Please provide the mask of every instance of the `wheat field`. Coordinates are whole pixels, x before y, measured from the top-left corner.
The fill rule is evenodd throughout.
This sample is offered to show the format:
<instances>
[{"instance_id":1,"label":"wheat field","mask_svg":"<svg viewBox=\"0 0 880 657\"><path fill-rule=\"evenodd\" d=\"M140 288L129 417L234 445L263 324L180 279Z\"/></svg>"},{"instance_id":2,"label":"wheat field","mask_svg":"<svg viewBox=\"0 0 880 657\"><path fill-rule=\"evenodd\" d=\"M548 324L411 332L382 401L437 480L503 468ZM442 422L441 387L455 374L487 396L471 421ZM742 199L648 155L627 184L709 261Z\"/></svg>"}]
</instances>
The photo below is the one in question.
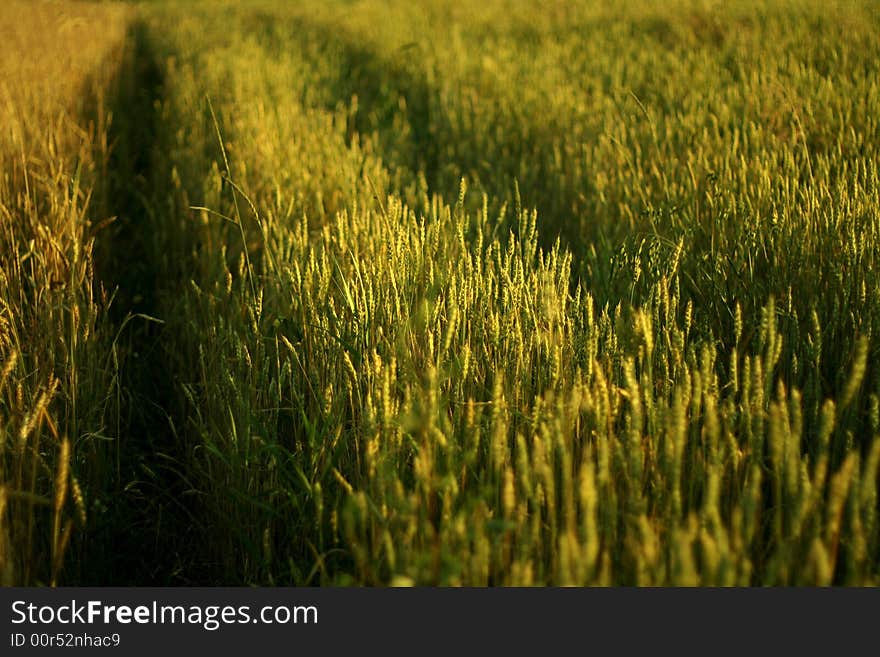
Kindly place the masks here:
<instances>
[{"instance_id":1,"label":"wheat field","mask_svg":"<svg viewBox=\"0 0 880 657\"><path fill-rule=\"evenodd\" d=\"M432 586L756 586L880 584L880 57L880 14L873 2L654 0L488 0L477 7L453 0L107 2L7 0L0 8L0 572L3 585L134 584Z\"/></svg>"}]
</instances>

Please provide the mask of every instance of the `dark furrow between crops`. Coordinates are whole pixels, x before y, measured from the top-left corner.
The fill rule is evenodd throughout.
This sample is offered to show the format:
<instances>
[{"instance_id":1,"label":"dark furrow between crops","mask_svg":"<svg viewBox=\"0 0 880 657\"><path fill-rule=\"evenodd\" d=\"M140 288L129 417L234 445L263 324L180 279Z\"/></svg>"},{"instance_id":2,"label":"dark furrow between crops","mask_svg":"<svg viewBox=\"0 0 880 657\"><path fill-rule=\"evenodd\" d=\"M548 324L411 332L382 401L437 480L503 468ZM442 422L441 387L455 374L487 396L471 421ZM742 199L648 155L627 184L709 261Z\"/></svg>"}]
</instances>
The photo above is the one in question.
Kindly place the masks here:
<instances>
[{"instance_id":1,"label":"dark furrow between crops","mask_svg":"<svg viewBox=\"0 0 880 657\"><path fill-rule=\"evenodd\" d=\"M115 296L109 310L118 330L119 370L119 461L107 511L99 520L77 579L86 585L167 584L179 582L182 555L192 538L193 525L183 492L184 479L178 472L177 405L164 358L174 335L164 328L158 299L174 281L163 280L155 258L163 249L151 224L157 190L168 186L167 173L154 169L154 147L163 79L152 50L147 25L137 20L129 27L125 57L116 84L109 94L111 153L106 187L108 211L118 219L101 235L96 253L96 273L104 287Z\"/></svg>"},{"instance_id":2,"label":"dark furrow between crops","mask_svg":"<svg viewBox=\"0 0 880 657\"><path fill-rule=\"evenodd\" d=\"M569 138L558 126L543 125L540 119L505 114L498 109L493 127L508 136L502 145L488 143L488 150L474 146L483 143L485 132L462 121L463 116L450 116L444 104L443 71L438 71L424 53L426 45L411 41L385 53L337 25L304 18L296 31L313 33L317 42L326 44L328 58L339 60L339 77L330 81L327 108L356 99L349 138L376 135L381 157L405 184L414 185L423 174L430 192L454 199L461 179L466 178L471 192L466 203L473 212L481 210L481 194L486 194L493 216L505 205L510 220L514 203L538 209L540 226L539 240L543 248L550 249L558 237L577 258L589 258L588 245L594 242L617 241L626 234L615 230L611 220L584 223L582 218L610 214L613 209L603 206L587 177L574 186L549 165L558 146ZM469 101L493 107L502 100L499 90L492 89L484 96L472 96ZM525 57L533 56L540 46L538 42L523 43ZM508 221L501 228L516 231L516 221ZM406 189L392 190L406 198ZM427 63L412 63L424 57ZM522 170L526 161L530 170Z\"/></svg>"}]
</instances>

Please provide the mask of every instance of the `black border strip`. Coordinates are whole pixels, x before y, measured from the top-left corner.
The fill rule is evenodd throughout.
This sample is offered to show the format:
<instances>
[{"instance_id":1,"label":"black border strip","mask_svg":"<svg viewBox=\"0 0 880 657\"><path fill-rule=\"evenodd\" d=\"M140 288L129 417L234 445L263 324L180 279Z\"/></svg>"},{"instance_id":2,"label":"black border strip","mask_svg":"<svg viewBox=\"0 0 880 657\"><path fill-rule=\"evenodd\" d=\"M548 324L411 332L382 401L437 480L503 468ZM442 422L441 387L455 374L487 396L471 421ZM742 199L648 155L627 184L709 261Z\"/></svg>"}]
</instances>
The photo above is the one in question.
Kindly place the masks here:
<instances>
[{"instance_id":1,"label":"black border strip","mask_svg":"<svg viewBox=\"0 0 880 657\"><path fill-rule=\"evenodd\" d=\"M76 652L155 655L159 652L205 654L241 654L252 649L273 650L286 655L317 651L321 654L520 654L544 655L570 651L579 654L707 654L733 651L754 654L829 651L834 654L877 649L877 620L880 609L880 589L670 589L556 589L552 588L510 589L155 588L74 588L48 589L0 588L3 621L0 653L11 655L42 650L29 645L47 636L119 636L118 648L62 649L61 654ZM86 605L92 599L107 605L164 605L197 606L207 618L209 606L249 606L252 613L267 605L313 607L317 610L317 622L266 625L259 622L224 625L212 631L198 624L36 624L14 622L26 605Z\"/></svg>"}]
</instances>

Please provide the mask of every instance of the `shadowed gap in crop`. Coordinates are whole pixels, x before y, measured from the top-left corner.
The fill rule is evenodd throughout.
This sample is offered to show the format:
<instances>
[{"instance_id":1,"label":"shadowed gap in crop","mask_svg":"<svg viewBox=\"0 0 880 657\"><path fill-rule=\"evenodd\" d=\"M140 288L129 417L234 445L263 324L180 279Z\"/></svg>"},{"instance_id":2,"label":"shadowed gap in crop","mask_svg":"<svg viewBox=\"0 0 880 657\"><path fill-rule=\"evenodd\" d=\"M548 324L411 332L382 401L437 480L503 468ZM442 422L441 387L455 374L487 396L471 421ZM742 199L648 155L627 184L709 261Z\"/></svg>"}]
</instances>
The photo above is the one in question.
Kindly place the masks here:
<instances>
[{"instance_id":1,"label":"shadowed gap in crop","mask_svg":"<svg viewBox=\"0 0 880 657\"><path fill-rule=\"evenodd\" d=\"M70 565L71 578L85 585L160 584L171 583L181 545L189 539L187 511L181 503L181 479L175 472L176 440L173 384L163 363L163 344L169 337L158 316L157 297L165 283L160 280L155 258L161 249L153 222L152 190L164 185L167 176L153 169L159 103L163 87L162 73L155 59L146 24L136 19L129 28L119 73L106 97L107 111L110 118L108 151L104 163L104 180L99 199L101 212L116 219L97 235L95 255L96 277L112 300L109 311L116 328L118 426L111 429L117 443L113 476L102 493L104 513L94 521L82 563Z\"/></svg>"}]
</instances>

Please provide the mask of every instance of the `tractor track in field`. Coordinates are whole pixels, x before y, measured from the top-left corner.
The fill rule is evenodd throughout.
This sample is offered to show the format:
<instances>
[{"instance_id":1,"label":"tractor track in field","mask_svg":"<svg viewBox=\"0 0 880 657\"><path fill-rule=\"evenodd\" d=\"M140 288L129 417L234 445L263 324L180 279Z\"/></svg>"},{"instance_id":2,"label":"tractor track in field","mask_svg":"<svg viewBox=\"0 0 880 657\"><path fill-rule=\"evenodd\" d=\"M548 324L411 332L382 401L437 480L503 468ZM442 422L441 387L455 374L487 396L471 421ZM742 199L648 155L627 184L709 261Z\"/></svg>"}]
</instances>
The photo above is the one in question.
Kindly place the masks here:
<instances>
[{"instance_id":1,"label":"tractor track in field","mask_svg":"<svg viewBox=\"0 0 880 657\"><path fill-rule=\"evenodd\" d=\"M161 298L173 292L169 287L177 282L162 279L158 262L162 249L152 225L157 194L167 183L168 173L154 167L160 105L164 86L161 69L152 50L148 25L136 19L129 28L123 63L115 86L108 95L108 110L113 113L109 136L112 144L107 183L107 207L117 220L100 235L96 248L96 277L113 298L109 311L118 332L120 402L118 436L120 457L114 482L108 484L106 508L87 544L84 561L70 578L87 585L187 585L186 563L191 544L198 543L184 475L179 466L184 451L176 430L180 423L174 376L167 366L169 351L174 349L173 333L164 327Z\"/></svg>"}]
</instances>

